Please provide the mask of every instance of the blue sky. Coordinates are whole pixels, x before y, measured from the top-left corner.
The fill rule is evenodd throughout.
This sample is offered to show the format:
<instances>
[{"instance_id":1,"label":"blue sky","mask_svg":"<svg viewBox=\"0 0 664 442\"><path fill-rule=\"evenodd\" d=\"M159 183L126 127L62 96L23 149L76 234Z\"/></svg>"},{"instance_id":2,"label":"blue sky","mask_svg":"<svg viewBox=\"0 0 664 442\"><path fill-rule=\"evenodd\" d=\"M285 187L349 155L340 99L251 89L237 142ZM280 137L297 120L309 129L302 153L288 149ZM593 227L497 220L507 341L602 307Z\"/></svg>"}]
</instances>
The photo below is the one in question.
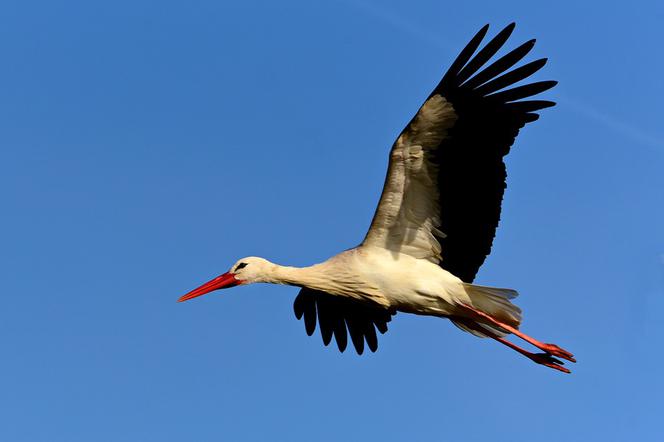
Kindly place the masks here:
<instances>
[{"instance_id":1,"label":"blue sky","mask_svg":"<svg viewBox=\"0 0 664 442\"><path fill-rule=\"evenodd\" d=\"M3 300L0 322L4 358L0 367L0 439L15 441L210 441L461 440L466 441L659 440L664 383L660 374L664 297L664 134L662 127L664 8L660 2L561 2L545 7L540 2L340 1L225 2L113 1L5 1L0 9L0 181ZM497 344L466 335L441 319L397 315L375 354L360 356L323 347L319 336L307 337L291 310L297 288L256 285L213 294L184 304L174 302L180 295L227 269L239 257L257 254L283 264L308 265L361 242L381 190L389 146L465 43L486 22L495 31L516 20L512 46L536 36L538 42L531 59L547 56L551 61L537 78L561 81L546 97L560 103L523 131L507 161L509 178L501 225L491 255L478 275L477 283L518 288L526 332L573 350L579 361L570 377L538 366Z\"/></svg>"}]
</instances>

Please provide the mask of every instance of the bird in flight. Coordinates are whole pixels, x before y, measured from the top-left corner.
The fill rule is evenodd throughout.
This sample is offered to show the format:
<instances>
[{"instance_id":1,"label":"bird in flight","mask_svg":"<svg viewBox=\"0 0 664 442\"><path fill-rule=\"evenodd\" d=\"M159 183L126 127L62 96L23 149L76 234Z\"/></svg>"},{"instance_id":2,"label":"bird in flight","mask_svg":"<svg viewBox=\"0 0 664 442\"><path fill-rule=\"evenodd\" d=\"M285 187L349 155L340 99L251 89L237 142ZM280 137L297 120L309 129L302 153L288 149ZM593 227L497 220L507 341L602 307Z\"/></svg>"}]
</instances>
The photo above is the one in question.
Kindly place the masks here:
<instances>
[{"instance_id":1,"label":"bird in flight","mask_svg":"<svg viewBox=\"0 0 664 442\"><path fill-rule=\"evenodd\" d=\"M185 301L216 290L258 282L290 285L302 288L293 303L297 319L303 318L307 334L312 336L318 323L324 344L328 345L334 337L341 353L347 348L348 334L358 354L363 354L365 343L373 353L378 349L377 332L385 333L392 316L399 312L448 318L457 327L476 336L494 339L541 365L569 373L562 360L576 362L572 354L556 345L541 342L520 331L521 309L511 302L518 294L513 290L471 284L490 251L500 216L502 199L506 185L506 169L503 161L521 128L539 118L537 111L553 106L554 102L530 98L555 86L556 81L537 81L514 86L544 67L546 59L539 59L514 68L533 48L535 40L527 41L484 67L506 42L515 26L512 22L478 50L490 26L484 26L469 42L393 144L383 191L368 233L360 245L340 253L321 263L302 268L277 265L257 256L240 259L228 271L181 297L178 301ZM535 354L506 339L510 333L541 350Z\"/></svg>"}]
</instances>

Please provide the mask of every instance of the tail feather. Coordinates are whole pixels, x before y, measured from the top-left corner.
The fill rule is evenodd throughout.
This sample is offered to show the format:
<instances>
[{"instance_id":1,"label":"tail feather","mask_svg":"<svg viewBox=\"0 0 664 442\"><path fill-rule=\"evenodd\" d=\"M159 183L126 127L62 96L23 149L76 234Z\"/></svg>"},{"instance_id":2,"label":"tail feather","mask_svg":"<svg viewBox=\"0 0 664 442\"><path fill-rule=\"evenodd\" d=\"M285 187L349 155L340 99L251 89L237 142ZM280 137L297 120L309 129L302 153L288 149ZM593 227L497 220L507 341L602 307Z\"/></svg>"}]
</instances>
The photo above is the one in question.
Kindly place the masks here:
<instances>
[{"instance_id":1,"label":"tail feather","mask_svg":"<svg viewBox=\"0 0 664 442\"><path fill-rule=\"evenodd\" d=\"M472 306L486 313L499 321L514 327L518 328L521 322L522 317L520 308L509 301L519 295L515 290L510 289L489 287L464 283L463 285L466 292L470 298ZM499 327L481 322L475 322L476 328L471 328L460 322L452 320L454 325L476 336L486 337L486 334L482 333L482 329L499 336L503 336L508 333Z\"/></svg>"},{"instance_id":2,"label":"tail feather","mask_svg":"<svg viewBox=\"0 0 664 442\"><path fill-rule=\"evenodd\" d=\"M485 286L478 285L466 283L462 283L468 293L469 289L472 292L479 292L482 294L487 294L501 298L506 299L514 299L519 295L517 291L512 289L504 288L500 288Z\"/></svg>"}]
</instances>

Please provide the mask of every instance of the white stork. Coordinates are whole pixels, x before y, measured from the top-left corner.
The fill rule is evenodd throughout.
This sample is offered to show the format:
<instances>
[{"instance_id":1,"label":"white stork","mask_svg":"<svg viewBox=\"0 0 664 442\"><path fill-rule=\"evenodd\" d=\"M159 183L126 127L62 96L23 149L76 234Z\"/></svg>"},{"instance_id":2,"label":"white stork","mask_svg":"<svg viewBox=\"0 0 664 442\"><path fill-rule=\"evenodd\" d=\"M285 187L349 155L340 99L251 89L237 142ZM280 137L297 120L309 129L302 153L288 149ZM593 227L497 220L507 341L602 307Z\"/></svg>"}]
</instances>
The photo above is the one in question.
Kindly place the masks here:
<instances>
[{"instance_id":1,"label":"white stork","mask_svg":"<svg viewBox=\"0 0 664 442\"><path fill-rule=\"evenodd\" d=\"M303 318L307 334L312 335L318 322L324 344L329 345L333 335L341 352L347 347L347 330L358 354L362 354L365 340L371 352L377 349L376 329L385 334L390 319L397 311L450 319L456 326L479 337L489 337L508 346L537 363L569 374L559 358L575 362L572 354L553 344L543 343L519 331L522 311L510 301L518 295L515 290L472 285L472 281L490 251L499 220L506 177L504 159L522 126L539 118L536 111L555 105L550 101L525 99L552 88L557 81L540 81L512 87L543 67L547 59L538 59L511 70L534 46L535 40L530 40L480 70L508 39L514 28L512 22L476 53L489 28L487 24L468 43L393 145L383 192L368 233L359 246L336 255L324 262L303 268L280 266L257 256L240 259L225 273L181 297L178 301L185 301L215 290L257 282L292 285L302 287L293 304L297 319ZM542 353L532 353L505 339L506 334L513 334L540 349Z\"/></svg>"}]
</instances>

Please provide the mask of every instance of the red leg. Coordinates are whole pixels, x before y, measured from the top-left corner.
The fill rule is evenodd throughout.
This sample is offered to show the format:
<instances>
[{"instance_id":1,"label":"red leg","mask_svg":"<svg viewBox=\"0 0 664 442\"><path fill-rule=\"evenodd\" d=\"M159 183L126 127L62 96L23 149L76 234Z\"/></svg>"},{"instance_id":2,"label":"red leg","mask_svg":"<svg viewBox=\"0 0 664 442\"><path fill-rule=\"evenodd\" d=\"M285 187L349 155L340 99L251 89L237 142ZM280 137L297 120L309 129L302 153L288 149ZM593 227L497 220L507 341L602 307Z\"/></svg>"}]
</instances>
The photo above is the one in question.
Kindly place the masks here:
<instances>
[{"instance_id":1,"label":"red leg","mask_svg":"<svg viewBox=\"0 0 664 442\"><path fill-rule=\"evenodd\" d=\"M463 318L455 318L455 321L462 322L468 327L474 330L476 330L501 343L511 348L521 354L527 357L538 364L546 366L565 373L571 373L571 371L565 367L562 366L563 362L555 358L551 354L545 353L532 353L503 338L492 333L490 331L480 327L471 320Z\"/></svg>"},{"instance_id":2,"label":"red leg","mask_svg":"<svg viewBox=\"0 0 664 442\"><path fill-rule=\"evenodd\" d=\"M475 313L495 325L523 339L536 347L553 356L556 356L575 363L576 361L571 353L554 344L543 343L521 332L517 329L509 325L502 323L489 315L466 304L461 304Z\"/></svg>"},{"instance_id":3,"label":"red leg","mask_svg":"<svg viewBox=\"0 0 664 442\"><path fill-rule=\"evenodd\" d=\"M492 338L515 350L525 356L537 363L569 374L571 371L565 367L562 366L563 362L557 359L548 353L532 353L503 338L496 336L489 336Z\"/></svg>"}]
</instances>

